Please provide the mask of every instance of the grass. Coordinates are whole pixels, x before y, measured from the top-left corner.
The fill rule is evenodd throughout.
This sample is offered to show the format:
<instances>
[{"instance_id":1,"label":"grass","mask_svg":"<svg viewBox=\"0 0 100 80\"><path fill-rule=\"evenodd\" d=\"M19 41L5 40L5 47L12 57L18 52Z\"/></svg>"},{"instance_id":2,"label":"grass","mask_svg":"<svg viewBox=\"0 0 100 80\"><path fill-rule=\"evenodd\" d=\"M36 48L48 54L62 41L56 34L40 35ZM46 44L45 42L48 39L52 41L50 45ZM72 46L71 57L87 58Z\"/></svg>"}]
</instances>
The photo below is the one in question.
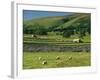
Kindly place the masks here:
<instances>
[{"instance_id":1,"label":"grass","mask_svg":"<svg viewBox=\"0 0 100 80\"><path fill-rule=\"evenodd\" d=\"M58 34L55 32L48 32L48 35L37 35L38 38L36 39L44 39L49 40L47 39L54 40L59 39L57 40L61 39L59 40L66 40L64 41L68 40L71 40L77 38L79 38L78 35L73 37L67 37L69 38L65 37L61 36L63 35ZM24 38L25 40L30 39L35 39L31 37L33 35L28 34L24 34ZM84 39L85 41L90 40L90 35L86 34L88 35L84 36Z\"/></svg>"},{"instance_id":2,"label":"grass","mask_svg":"<svg viewBox=\"0 0 100 80\"><path fill-rule=\"evenodd\" d=\"M86 15L82 15L80 16L70 20L67 22L63 24L56 28L59 29L63 28L63 29L70 26L79 20L79 21L85 18L86 17L88 16ZM61 26L62 26L62 27L61 28Z\"/></svg>"},{"instance_id":3,"label":"grass","mask_svg":"<svg viewBox=\"0 0 100 80\"><path fill-rule=\"evenodd\" d=\"M33 41L24 41L24 44L31 44L44 45L49 45L62 46L79 46L90 45L90 43L72 43L60 42L39 42L35 41L37 42Z\"/></svg>"},{"instance_id":4,"label":"grass","mask_svg":"<svg viewBox=\"0 0 100 80\"><path fill-rule=\"evenodd\" d=\"M53 30L52 31L47 33L47 35L36 35L36 37L32 37L32 34L24 34L23 37L23 52L24 50L23 57L23 69L27 69L44 68L51 68L68 67L75 67L86 66L90 66L91 64L91 55L88 49L89 48L90 50L91 40L90 34L87 33L82 39L83 42L81 43L75 43L74 44L73 39L79 39L79 32L76 34L72 35L69 37L63 37L63 32L53 32L57 29L60 30L64 29L73 28L73 25L75 29L79 29L77 28L82 26L76 24L78 23L82 23L82 24L86 23L90 23L87 21L90 21L90 16L86 14L73 14L75 15L65 16L45 17L43 18L34 20L24 21L24 25L26 25L28 29L29 25L31 27L38 27L33 25L35 24L39 24L41 27L45 27L47 29L53 28ZM43 61L47 61L47 64L42 64ZM61 59L56 59L57 56L61 57L59 58ZM75 48L77 50L74 52L72 52ZM83 52L75 52L78 51L80 51L82 49ZM71 52L67 52L69 48ZM44 52L42 52L42 51L44 47ZM37 49L37 52L35 52L35 49ZM41 60L39 60L39 57L41 57ZM64 52L60 52L63 51L61 50L66 51ZM30 52L25 52L25 51L29 51ZM87 26L88 28L91 26ZM54 48L54 52L53 50L52 48ZM66 19L66 21L63 20ZM51 50L50 51L50 52L47 51ZM67 49L65 50L62 49ZM26 31L26 28L25 29ZM32 51L34 52L31 52Z\"/></svg>"},{"instance_id":5,"label":"grass","mask_svg":"<svg viewBox=\"0 0 100 80\"><path fill-rule=\"evenodd\" d=\"M25 33L24 38L24 43L30 43L35 44L33 43L37 44L35 43L40 44L38 43L43 44L47 44L60 45L85 45L90 44L90 35L85 36L83 39L83 43L75 43L71 42L74 40L72 39L77 39L77 37L73 37L67 38L63 37L60 35L55 35L54 33L52 34L48 33L50 34L43 36L44 35L39 36L38 34L37 38L32 38L31 35L26 35Z\"/></svg>"},{"instance_id":6,"label":"grass","mask_svg":"<svg viewBox=\"0 0 100 80\"><path fill-rule=\"evenodd\" d=\"M52 52L54 51L49 52L45 52L39 51L41 52L24 52L23 55L24 55L23 60L23 69L29 69L44 68L52 68L67 67L76 67L85 66L89 66L91 65L91 61L90 63L91 59L90 52ZM84 36L83 41L85 42L81 43L75 43L71 42L74 40L72 39L77 39L76 35L75 37L66 38L61 36L62 35L57 35L53 33L48 33L50 34L43 36L42 34L41 36L37 35L37 38L32 38L31 35L24 34L24 40L23 40L24 42L23 43L27 45L34 45L34 47L38 45L39 46L44 45L53 47L50 45L59 46L71 46L69 47L74 46L79 47L80 45L84 46L85 45L90 45L90 35ZM48 63L43 65L42 62L46 60L47 62ZM56 60L57 55L58 56L61 58L58 60ZM69 61L69 57L72 57L71 61L70 59ZM39 60L39 58L40 57L43 59Z\"/></svg>"},{"instance_id":7,"label":"grass","mask_svg":"<svg viewBox=\"0 0 100 80\"><path fill-rule=\"evenodd\" d=\"M90 53L88 52L24 52L23 55L24 55L23 60L23 69L29 69L44 68L51 68L66 67L75 67L86 66L90 66L91 64L90 59L91 61L90 57ZM47 61L47 64L42 65L44 64L41 63L45 60ZM57 55L58 56L61 58L58 60L56 60ZM72 57L71 61L70 59L69 61L69 57ZM39 60L39 57L41 57L41 60Z\"/></svg>"},{"instance_id":8,"label":"grass","mask_svg":"<svg viewBox=\"0 0 100 80\"><path fill-rule=\"evenodd\" d=\"M63 16L56 16L52 17L46 17L33 20L35 19L27 21L24 21L24 24L28 25L32 25L36 23L47 28L50 26L56 25L57 24L61 24L63 22L61 20L65 17Z\"/></svg>"}]
</instances>

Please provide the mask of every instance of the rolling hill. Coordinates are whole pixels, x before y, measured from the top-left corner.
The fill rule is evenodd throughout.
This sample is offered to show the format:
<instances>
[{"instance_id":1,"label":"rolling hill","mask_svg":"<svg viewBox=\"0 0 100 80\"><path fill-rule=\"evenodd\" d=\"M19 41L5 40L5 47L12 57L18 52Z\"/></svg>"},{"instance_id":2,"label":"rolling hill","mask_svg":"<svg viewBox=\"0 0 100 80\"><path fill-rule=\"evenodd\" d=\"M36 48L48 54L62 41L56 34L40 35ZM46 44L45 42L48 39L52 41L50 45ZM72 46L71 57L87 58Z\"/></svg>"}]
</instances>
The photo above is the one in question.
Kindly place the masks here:
<instances>
[{"instance_id":1,"label":"rolling hill","mask_svg":"<svg viewBox=\"0 0 100 80\"><path fill-rule=\"evenodd\" d=\"M91 18L90 20L91 16L89 13L74 13L76 14L72 14L68 16L69 15L65 16L60 16L46 17L38 19L25 21L23 22L24 24L23 28L24 26L24 32L27 32L28 30L32 30L37 28L39 25L41 28L39 29L42 29L43 26L43 29L46 29L47 32L54 31L62 31L62 32L66 30L75 31L75 29L77 33L78 32L81 30L81 33L83 30L83 34L85 32L86 33L87 31L90 35L91 25Z\"/></svg>"}]
</instances>

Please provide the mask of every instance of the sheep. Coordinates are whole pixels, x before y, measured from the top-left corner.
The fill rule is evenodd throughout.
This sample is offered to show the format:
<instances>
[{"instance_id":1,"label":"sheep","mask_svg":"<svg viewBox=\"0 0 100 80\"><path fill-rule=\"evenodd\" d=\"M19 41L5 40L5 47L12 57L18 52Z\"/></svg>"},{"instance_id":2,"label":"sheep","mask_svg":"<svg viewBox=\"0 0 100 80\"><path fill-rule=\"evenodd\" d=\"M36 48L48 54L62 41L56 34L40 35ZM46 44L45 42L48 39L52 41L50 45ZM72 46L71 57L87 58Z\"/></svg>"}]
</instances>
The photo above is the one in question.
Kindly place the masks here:
<instances>
[{"instance_id":1,"label":"sheep","mask_svg":"<svg viewBox=\"0 0 100 80\"><path fill-rule=\"evenodd\" d=\"M37 38L37 36L33 34L30 36L33 38Z\"/></svg>"},{"instance_id":2,"label":"sheep","mask_svg":"<svg viewBox=\"0 0 100 80\"><path fill-rule=\"evenodd\" d=\"M58 56L57 55L56 60L59 60L61 58Z\"/></svg>"},{"instance_id":3,"label":"sheep","mask_svg":"<svg viewBox=\"0 0 100 80\"><path fill-rule=\"evenodd\" d=\"M73 39L73 43L79 43L79 40L81 39Z\"/></svg>"},{"instance_id":4,"label":"sheep","mask_svg":"<svg viewBox=\"0 0 100 80\"><path fill-rule=\"evenodd\" d=\"M35 35L31 35L32 39L34 36Z\"/></svg>"},{"instance_id":5,"label":"sheep","mask_svg":"<svg viewBox=\"0 0 100 80\"><path fill-rule=\"evenodd\" d=\"M84 42L80 39L73 39L73 43L82 43Z\"/></svg>"},{"instance_id":6,"label":"sheep","mask_svg":"<svg viewBox=\"0 0 100 80\"><path fill-rule=\"evenodd\" d=\"M39 57L39 60L43 59L41 58L43 57Z\"/></svg>"},{"instance_id":7,"label":"sheep","mask_svg":"<svg viewBox=\"0 0 100 80\"><path fill-rule=\"evenodd\" d=\"M72 60L72 57L69 57L68 60Z\"/></svg>"},{"instance_id":8,"label":"sheep","mask_svg":"<svg viewBox=\"0 0 100 80\"><path fill-rule=\"evenodd\" d=\"M46 60L42 62L43 65L47 64L47 61Z\"/></svg>"}]
</instances>

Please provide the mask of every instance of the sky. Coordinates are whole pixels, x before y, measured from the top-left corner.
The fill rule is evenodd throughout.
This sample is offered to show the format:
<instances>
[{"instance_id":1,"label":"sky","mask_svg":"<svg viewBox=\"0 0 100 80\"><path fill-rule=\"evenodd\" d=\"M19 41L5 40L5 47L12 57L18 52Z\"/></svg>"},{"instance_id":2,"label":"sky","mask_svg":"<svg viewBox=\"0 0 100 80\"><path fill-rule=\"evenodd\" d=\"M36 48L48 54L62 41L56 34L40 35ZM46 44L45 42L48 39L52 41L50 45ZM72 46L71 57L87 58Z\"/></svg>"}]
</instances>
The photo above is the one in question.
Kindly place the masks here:
<instances>
[{"instance_id":1,"label":"sky","mask_svg":"<svg viewBox=\"0 0 100 80\"><path fill-rule=\"evenodd\" d=\"M70 12L57 12L45 11L41 11L27 10L23 10L23 19L26 20L36 19L40 18L45 17L57 16L61 16L73 14Z\"/></svg>"}]
</instances>

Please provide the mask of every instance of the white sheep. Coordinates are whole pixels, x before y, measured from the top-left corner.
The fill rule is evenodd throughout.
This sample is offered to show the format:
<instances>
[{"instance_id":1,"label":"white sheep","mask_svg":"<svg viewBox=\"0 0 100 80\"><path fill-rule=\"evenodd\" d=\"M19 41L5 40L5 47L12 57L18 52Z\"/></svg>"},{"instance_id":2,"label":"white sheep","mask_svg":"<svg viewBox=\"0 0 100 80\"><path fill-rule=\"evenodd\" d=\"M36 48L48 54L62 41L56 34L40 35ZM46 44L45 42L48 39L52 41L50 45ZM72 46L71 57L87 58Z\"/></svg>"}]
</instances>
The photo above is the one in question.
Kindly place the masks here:
<instances>
[{"instance_id":1,"label":"white sheep","mask_svg":"<svg viewBox=\"0 0 100 80\"><path fill-rule=\"evenodd\" d=\"M46 60L42 62L43 65L48 63L47 62Z\"/></svg>"},{"instance_id":2,"label":"white sheep","mask_svg":"<svg viewBox=\"0 0 100 80\"><path fill-rule=\"evenodd\" d=\"M72 57L69 57L68 60L72 60Z\"/></svg>"},{"instance_id":3,"label":"white sheep","mask_svg":"<svg viewBox=\"0 0 100 80\"><path fill-rule=\"evenodd\" d=\"M56 60L59 60L61 58L58 56L57 55Z\"/></svg>"},{"instance_id":4,"label":"white sheep","mask_svg":"<svg viewBox=\"0 0 100 80\"><path fill-rule=\"evenodd\" d=\"M74 44L75 43L79 43L80 41L80 39L73 39Z\"/></svg>"},{"instance_id":5,"label":"white sheep","mask_svg":"<svg viewBox=\"0 0 100 80\"><path fill-rule=\"evenodd\" d=\"M43 59L41 58L43 57L39 57L39 60Z\"/></svg>"},{"instance_id":6,"label":"white sheep","mask_svg":"<svg viewBox=\"0 0 100 80\"><path fill-rule=\"evenodd\" d=\"M35 35L31 35L32 39L34 36Z\"/></svg>"}]
</instances>

